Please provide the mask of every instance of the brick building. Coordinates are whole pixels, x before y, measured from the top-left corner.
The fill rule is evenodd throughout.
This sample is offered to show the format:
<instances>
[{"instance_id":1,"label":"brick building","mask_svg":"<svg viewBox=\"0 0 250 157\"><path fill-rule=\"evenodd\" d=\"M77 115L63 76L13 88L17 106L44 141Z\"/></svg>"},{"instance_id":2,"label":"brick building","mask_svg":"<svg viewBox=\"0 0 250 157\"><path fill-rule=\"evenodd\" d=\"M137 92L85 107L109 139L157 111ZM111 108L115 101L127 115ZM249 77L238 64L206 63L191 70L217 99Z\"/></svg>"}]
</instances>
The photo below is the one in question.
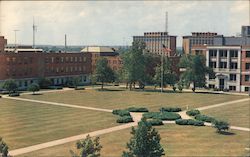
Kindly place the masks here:
<instances>
[{"instance_id":1,"label":"brick building","mask_svg":"<svg viewBox=\"0 0 250 157\"><path fill-rule=\"evenodd\" d=\"M0 36L0 52L4 51L4 49L7 44L7 39L4 38L4 36Z\"/></svg>"},{"instance_id":2,"label":"brick building","mask_svg":"<svg viewBox=\"0 0 250 157\"><path fill-rule=\"evenodd\" d=\"M247 92L249 92L250 90L250 46L244 46L242 47L241 60L241 75L242 73L241 82L241 90Z\"/></svg>"},{"instance_id":3,"label":"brick building","mask_svg":"<svg viewBox=\"0 0 250 157\"><path fill-rule=\"evenodd\" d=\"M80 51L85 54L89 54L91 56L92 64L92 74L95 71L96 65L97 60L101 57L105 57L108 61L108 65L112 68L111 69L115 70L115 71L120 69L122 66L122 61L119 55L114 48L107 47L101 46L92 46L88 47L86 47Z\"/></svg>"}]
</instances>

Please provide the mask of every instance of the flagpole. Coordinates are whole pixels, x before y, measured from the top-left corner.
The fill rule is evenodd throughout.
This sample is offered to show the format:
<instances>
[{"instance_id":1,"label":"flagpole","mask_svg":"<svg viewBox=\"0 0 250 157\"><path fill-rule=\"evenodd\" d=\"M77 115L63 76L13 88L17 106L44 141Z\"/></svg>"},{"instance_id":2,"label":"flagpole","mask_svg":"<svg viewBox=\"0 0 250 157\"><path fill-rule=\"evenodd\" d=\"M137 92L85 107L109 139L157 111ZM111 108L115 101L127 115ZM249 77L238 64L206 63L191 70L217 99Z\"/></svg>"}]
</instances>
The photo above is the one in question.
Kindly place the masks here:
<instances>
[{"instance_id":1,"label":"flagpole","mask_svg":"<svg viewBox=\"0 0 250 157\"><path fill-rule=\"evenodd\" d=\"M161 94L163 91L163 69L164 71L163 64L163 52L162 50L161 61Z\"/></svg>"}]
</instances>

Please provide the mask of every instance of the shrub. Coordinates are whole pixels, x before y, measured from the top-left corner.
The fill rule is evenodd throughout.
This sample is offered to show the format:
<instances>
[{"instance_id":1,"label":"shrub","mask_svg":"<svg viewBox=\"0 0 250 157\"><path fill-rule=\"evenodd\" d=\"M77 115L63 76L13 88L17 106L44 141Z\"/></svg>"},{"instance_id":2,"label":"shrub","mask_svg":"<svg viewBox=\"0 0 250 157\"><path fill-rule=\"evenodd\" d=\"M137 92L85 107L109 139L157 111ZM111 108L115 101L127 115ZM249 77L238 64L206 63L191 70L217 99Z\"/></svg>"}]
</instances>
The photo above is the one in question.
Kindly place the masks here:
<instances>
[{"instance_id":1,"label":"shrub","mask_svg":"<svg viewBox=\"0 0 250 157\"><path fill-rule=\"evenodd\" d=\"M158 119L150 119L152 120L147 120L147 122L153 126L156 126L163 125L163 124L162 120Z\"/></svg>"},{"instance_id":2,"label":"shrub","mask_svg":"<svg viewBox=\"0 0 250 157\"><path fill-rule=\"evenodd\" d=\"M200 114L199 114L195 116L195 119L202 121L211 123L212 122L216 120L215 118L208 116Z\"/></svg>"},{"instance_id":3,"label":"shrub","mask_svg":"<svg viewBox=\"0 0 250 157\"><path fill-rule=\"evenodd\" d=\"M213 128L214 126L217 130L217 132L222 133L220 132L225 131L229 129L229 123L224 121L215 120L214 122L213 120Z\"/></svg>"},{"instance_id":4,"label":"shrub","mask_svg":"<svg viewBox=\"0 0 250 157\"><path fill-rule=\"evenodd\" d=\"M12 97L20 96L21 95L17 92L13 93L10 93L9 96Z\"/></svg>"},{"instance_id":5,"label":"shrub","mask_svg":"<svg viewBox=\"0 0 250 157\"><path fill-rule=\"evenodd\" d=\"M175 121L176 124L181 125L189 125L200 126L204 126L204 122L191 119L179 119Z\"/></svg>"},{"instance_id":6,"label":"shrub","mask_svg":"<svg viewBox=\"0 0 250 157\"><path fill-rule=\"evenodd\" d=\"M175 113L169 112L151 112L143 114L143 117L148 118L158 119L163 120L173 120L180 119L181 117L180 115Z\"/></svg>"},{"instance_id":7,"label":"shrub","mask_svg":"<svg viewBox=\"0 0 250 157\"><path fill-rule=\"evenodd\" d=\"M190 110L185 113L190 116L195 116L201 113L200 112L199 110Z\"/></svg>"},{"instance_id":8,"label":"shrub","mask_svg":"<svg viewBox=\"0 0 250 157\"><path fill-rule=\"evenodd\" d=\"M75 90L85 90L85 88L83 87L75 87Z\"/></svg>"},{"instance_id":9,"label":"shrub","mask_svg":"<svg viewBox=\"0 0 250 157\"><path fill-rule=\"evenodd\" d=\"M122 116L124 117L120 117L117 119L117 123L126 123L133 122L133 120L131 116Z\"/></svg>"},{"instance_id":10,"label":"shrub","mask_svg":"<svg viewBox=\"0 0 250 157\"><path fill-rule=\"evenodd\" d=\"M148 112L148 109L146 108L141 108L143 107L138 108L134 107L131 107L127 109L129 112Z\"/></svg>"},{"instance_id":11,"label":"shrub","mask_svg":"<svg viewBox=\"0 0 250 157\"><path fill-rule=\"evenodd\" d=\"M168 112L180 112L181 110L181 108L175 107L163 107L159 110L162 112L165 112L163 111Z\"/></svg>"},{"instance_id":12,"label":"shrub","mask_svg":"<svg viewBox=\"0 0 250 157\"><path fill-rule=\"evenodd\" d=\"M119 110L114 110L111 112L115 115L124 116L130 116L130 115L129 111L125 110L121 110L117 109Z\"/></svg>"}]
</instances>

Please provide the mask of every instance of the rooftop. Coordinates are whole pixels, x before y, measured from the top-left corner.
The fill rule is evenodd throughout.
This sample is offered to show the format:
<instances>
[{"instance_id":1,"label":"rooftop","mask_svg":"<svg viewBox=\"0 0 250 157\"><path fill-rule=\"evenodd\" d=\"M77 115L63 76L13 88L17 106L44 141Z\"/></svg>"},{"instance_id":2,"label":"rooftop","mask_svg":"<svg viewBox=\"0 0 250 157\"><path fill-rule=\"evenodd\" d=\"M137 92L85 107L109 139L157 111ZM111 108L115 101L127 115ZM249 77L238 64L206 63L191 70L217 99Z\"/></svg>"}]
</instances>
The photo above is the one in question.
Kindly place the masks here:
<instances>
[{"instance_id":1,"label":"rooftop","mask_svg":"<svg viewBox=\"0 0 250 157\"><path fill-rule=\"evenodd\" d=\"M89 46L84 48L80 51L83 52L98 53L111 52L111 53L115 52L115 49L110 47L102 46Z\"/></svg>"}]
</instances>

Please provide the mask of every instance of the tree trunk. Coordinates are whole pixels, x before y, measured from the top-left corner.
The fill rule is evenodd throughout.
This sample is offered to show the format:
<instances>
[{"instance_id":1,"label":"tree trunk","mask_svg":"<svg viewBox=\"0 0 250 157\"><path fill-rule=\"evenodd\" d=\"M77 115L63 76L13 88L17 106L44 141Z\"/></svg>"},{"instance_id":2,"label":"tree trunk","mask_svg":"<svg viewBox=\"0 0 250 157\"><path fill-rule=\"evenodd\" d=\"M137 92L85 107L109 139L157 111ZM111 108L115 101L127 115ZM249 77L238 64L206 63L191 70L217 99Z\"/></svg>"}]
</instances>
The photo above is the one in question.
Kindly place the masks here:
<instances>
[{"instance_id":1,"label":"tree trunk","mask_svg":"<svg viewBox=\"0 0 250 157\"><path fill-rule=\"evenodd\" d=\"M102 89L103 91L104 82L102 82L101 90Z\"/></svg>"},{"instance_id":2,"label":"tree trunk","mask_svg":"<svg viewBox=\"0 0 250 157\"><path fill-rule=\"evenodd\" d=\"M132 89L132 83L130 81L129 88L131 92Z\"/></svg>"},{"instance_id":3,"label":"tree trunk","mask_svg":"<svg viewBox=\"0 0 250 157\"><path fill-rule=\"evenodd\" d=\"M128 82L126 82L126 89L128 89Z\"/></svg>"},{"instance_id":4,"label":"tree trunk","mask_svg":"<svg viewBox=\"0 0 250 157\"><path fill-rule=\"evenodd\" d=\"M135 81L133 84L133 88L135 89Z\"/></svg>"}]
</instances>

